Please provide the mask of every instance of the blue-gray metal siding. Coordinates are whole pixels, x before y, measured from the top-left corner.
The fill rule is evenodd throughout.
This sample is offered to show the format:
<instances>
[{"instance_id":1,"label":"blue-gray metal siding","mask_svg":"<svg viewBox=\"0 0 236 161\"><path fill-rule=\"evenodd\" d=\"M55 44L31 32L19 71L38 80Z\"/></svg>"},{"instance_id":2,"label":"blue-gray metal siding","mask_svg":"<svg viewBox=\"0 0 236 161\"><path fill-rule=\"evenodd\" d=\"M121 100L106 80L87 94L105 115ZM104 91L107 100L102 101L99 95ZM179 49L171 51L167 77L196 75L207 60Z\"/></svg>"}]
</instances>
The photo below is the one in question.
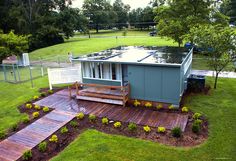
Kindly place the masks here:
<instances>
[{"instance_id":1,"label":"blue-gray metal siding","mask_svg":"<svg viewBox=\"0 0 236 161\"><path fill-rule=\"evenodd\" d=\"M176 67L162 67L156 66L128 65L128 81L130 82L131 88L131 98L136 99L148 100L153 101L170 103L178 105L180 100L180 68Z\"/></svg>"},{"instance_id":2,"label":"blue-gray metal siding","mask_svg":"<svg viewBox=\"0 0 236 161\"><path fill-rule=\"evenodd\" d=\"M121 86L121 82L117 82L108 80L101 80L91 79L83 78L83 83L97 84L104 85L117 86Z\"/></svg>"}]
</instances>

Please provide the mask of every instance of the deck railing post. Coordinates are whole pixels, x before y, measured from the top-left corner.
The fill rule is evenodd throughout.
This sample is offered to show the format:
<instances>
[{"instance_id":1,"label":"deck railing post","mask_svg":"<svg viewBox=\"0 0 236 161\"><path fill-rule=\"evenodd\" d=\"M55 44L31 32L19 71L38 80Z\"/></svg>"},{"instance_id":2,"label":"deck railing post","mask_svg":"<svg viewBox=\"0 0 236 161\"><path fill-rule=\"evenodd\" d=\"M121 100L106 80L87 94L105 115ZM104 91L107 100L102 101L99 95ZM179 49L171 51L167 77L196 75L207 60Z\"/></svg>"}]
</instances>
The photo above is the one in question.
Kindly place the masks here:
<instances>
[{"instance_id":1,"label":"deck railing post","mask_svg":"<svg viewBox=\"0 0 236 161\"><path fill-rule=\"evenodd\" d=\"M72 97L71 88L72 87L68 86L69 93L69 97L71 100Z\"/></svg>"},{"instance_id":2,"label":"deck railing post","mask_svg":"<svg viewBox=\"0 0 236 161\"><path fill-rule=\"evenodd\" d=\"M76 95L80 95L79 94L78 82L75 83L76 91Z\"/></svg>"}]
</instances>

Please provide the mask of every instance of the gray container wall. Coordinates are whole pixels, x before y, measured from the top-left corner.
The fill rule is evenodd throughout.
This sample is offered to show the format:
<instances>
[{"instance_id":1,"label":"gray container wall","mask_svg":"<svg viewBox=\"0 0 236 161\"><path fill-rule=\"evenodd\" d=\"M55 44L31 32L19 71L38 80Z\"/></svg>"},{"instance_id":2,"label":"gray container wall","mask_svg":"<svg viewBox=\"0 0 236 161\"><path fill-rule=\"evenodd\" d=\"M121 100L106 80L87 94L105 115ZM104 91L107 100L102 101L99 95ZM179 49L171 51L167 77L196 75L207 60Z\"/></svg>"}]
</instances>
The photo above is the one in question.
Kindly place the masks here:
<instances>
[{"instance_id":1,"label":"gray container wall","mask_svg":"<svg viewBox=\"0 0 236 161\"><path fill-rule=\"evenodd\" d=\"M177 105L179 105L181 91L180 90L181 79L180 72L180 67L170 67L152 66L132 65L128 65L128 81L130 82L131 88L131 98L134 99L148 100L152 101L169 103Z\"/></svg>"}]
</instances>

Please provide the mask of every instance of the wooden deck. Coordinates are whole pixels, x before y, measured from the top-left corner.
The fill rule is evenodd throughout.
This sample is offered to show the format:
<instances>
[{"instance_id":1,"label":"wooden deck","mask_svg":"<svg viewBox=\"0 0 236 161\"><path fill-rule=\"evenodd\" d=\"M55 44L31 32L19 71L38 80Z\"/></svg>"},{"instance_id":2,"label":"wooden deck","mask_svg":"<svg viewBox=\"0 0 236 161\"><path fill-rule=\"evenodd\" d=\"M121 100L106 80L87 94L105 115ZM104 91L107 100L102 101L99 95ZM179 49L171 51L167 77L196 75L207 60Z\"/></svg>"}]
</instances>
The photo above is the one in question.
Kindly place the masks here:
<instances>
[{"instance_id":1,"label":"wooden deck","mask_svg":"<svg viewBox=\"0 0 236 161\"><path fill-rule=\"evenodd\" d=\"M76 116L72 113L66 112L64 111L54 110L40 119L33 123L28 126L15 134L0 142L0 161L14 161L20 158L26 150L29 150L33 148L43 141L75 117Z\"/></svg>"}]
</instances>

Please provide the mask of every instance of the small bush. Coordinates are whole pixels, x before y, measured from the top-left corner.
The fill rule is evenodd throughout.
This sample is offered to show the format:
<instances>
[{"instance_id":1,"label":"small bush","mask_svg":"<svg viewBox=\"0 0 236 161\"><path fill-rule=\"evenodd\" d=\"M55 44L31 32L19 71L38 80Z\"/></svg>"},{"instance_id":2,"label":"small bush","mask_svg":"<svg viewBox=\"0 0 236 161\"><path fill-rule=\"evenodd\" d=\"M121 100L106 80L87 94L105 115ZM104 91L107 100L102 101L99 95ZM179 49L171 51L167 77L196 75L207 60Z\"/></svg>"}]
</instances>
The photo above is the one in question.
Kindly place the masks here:
<instances>
[{"instance_id":1,"label":"small bush","mask_svg":"<svg viewBox=\"0 0 236 161\"><path fill-rule=\"evenodd\" d=\"M41 152L45 152L47 149L47 143L48 142L45 141L41 142L38 146L38 150Z\"/></svg>"},{"instance_id":2,"label":"small bush","mask_svg":"<svg viewBox=\"0 0 236 161\"><path fill-rule=\"evenodd\" d=\"M33 108L32 107L32 104L26 104L25 107L29 109Z\"/></svg>"},{"instance_id":3,"label":"small bush","mask_svg":"<svg viewBox=\"0 0 236 161\"><path fill-rule=\"evenodd\" d=\"M18 129L18 125L19 124L15 123L11 126L12 131L16 131Z\"/></svg>"},{"instance_id":4,"label":"small bush","mask_svg":"<svg viewBox=\"0 0 236 161\"><path fill-rule=\"evenodd\" d=\"M135 100L133 104L134 104L135 107L140 106L142 104L137 100Z\"/></svg>"},{"instance_id":5,"label":"small bush","mask_svg":"<svg viewBox=\"0 0 236 161\"><path fill-rule=\"evenodd\" d=\"M133 131L137 129L137 125L134 123L129 123L128 128L130 131Z\"/></svg>"},{"instance_id":6,"label":"small bush","mask_svg":"<svg viewBox=\"0 0 236 161\"><path fill-rule=\"evenodd\" d=\"M192 131L195 133L199 133L200 129L200 124L197 123L193 123L192 127Z\"/></svg>"},{"instance_id":7,"label":"small bush","mask_svg":"<svg viewBox=\"0 0 236 161\"><path fill-rule=\"evenodd\" d=\"M0 139L4 139L6 136L6 131L2 130L4 131L0 131Z\"/></svg>"},{"instance_id":8,"label":"small bush","mask_svg":"<svg viewBox=\"0 0 236 161\"><path fill-rule=\"evenodd\" d=\"M188 112L190 110L186 107L183 107L182 110L182 112Z\"/></svg>"},{"instance_id":9,"label":"small bush","mask_svg":"<svg viewBox=\"0 0 236 161\"><path fill-rule=\"evenodd\" d=\"M115 128L120 128L121 126L121 122L115 122L114 125Z\"/></svg>"},{"instance_id":10,"label":"small bush","mask_svg":"<svg viewBox=\"0 0 236 161\"><path fill-rule=\"evenodd\" d=\"M171 105L167 108L170 110L174 110L175 109L174 105Z\"/></svg>"},{"instance_id":11,"label":"small bush","mask_svg":"<svg viewBox=\"0 0 236 161\"><path fill-rule=\"evenodd\" d=\"M157 130L158 133L165 133L166 129L165 127L158 127Z\"/></svg>"},{"instance_id":12,"label":"small bush","mask_svg":"<svg viewBox=\"0 0 236 161\"><path fill-rule=\"evenodd\" d=\"M40 95L42 96L40 97L45 97L47 94L44 92L43 91Z\"/></svg>"},{"instance_id":13,"label":"small bush","mask_svg":"<svg viewBox=\"0 0 236 161\"><path fill-rule=\"evenodd\" d=\"M27 116L23 118L22 122L25 123L25 124L30 122L30 120L29 116Z\"/></svg>"},{"instance_id":14,"label":"small bush","mask_svg":"<svg viewBox=\"0 0 236 161\"><path fill-rule=\"evenodd\" d=\"M181 129L179 128L181 127L176 127L171 130L172 136L176 137L180 137L182 133Z\"/></svg>"},{"instance_id":15,"label":"small bush","mask_svg":"<svg viewBox=\"0 0 236 161\"><path fill-rule=\"evenodd\" d=\"M32 114L33 118L38 118L39 116L39 112L35 112Z\"/></svg>"},{"instance_id":16,"label":"small bush","mask_svg":"<svg viewBox=\"0 0 236 161\"><path fill-rule=\"evenodd\" d=\"M201 113L194 113L193 118L194 120L195 118L195 120L200 118L202 116Z\"/></svg>"},{"instance_id":17,"label":"small bush","mask_svg":"<svg viewBox=\"0 0 236 161\"><path fill-rule=\"evenodd\" d=\"M152 107L152 103L148 102L146 102L145 105L146 108L151 108Z\"/></svg>"},{"instance_id":18,"label":"small bush","mask_svg":"<svg viewBox=\"0 0 236 161\"><path fill-rule=\"evenodd\" d=\"M96 120L96 116L92 114L89 115L89 119L92 123L93 122Z\"/></svg>"},{"instance_id":19,"label":"small bush","mask_svg":"<svg viewBox=\"0 0 236 161\"><path fill-rule=\"evenodd\" d=\"M25 160L28 160L32 158L32 152L33 151L29 150L24 152L22 157L24 161Z\"/></svg>"},{"instance_id":20,"label":"small bush","mask_svg":"<svg viewBox=\"0 0 236 161\"><path fill-rule=\"evenodd\" d=\"M45 106L44 108L43 106L43 112L45 112L45 113L49 111L49 107Z\"/></svg>"},{"instance_id":21,"label":"small bush","mask_svg":"<svg viewBox=\"0 0 236 161\"><path fill-rule=\"evenodd\" d=\"M54 93L53 90L48 90L49 95L50 94L53 94Z\"/></svg>"},{"instance_id":22,"label":"small bush","mask_svg":"<svg viewBox=\"0 0 236 161\"><path fill-rule=\"evenodd\" d=\"M102 118L102 124L103 124L107 125L109 122L108 118Z\"/></svg>"},{"instance_id":23,"label":"small bush","mask_svg":"<svg viewBox=\"0 0 236 161\"><path fill-rule=\"evenodd\" d=\"M39 110L42 108L38 105L36 105L35 104L34 109Z\"/></svg>"},{"instance_id":24,"label":"small bush","mask_svg":"<svg viewBox=\"0 0 236 161\"><path fill-rule=\"evenodd\" d=\"M77 119L82 120L84 117L84 113L81 112L77 114L76 117Z\"/></svg>"},{"instance_id":25,"label":"small bush","mask_svg":"<svg viewBox=\"0 0 236 161\"><path fill-rule=\"evenodd\" d=\"M34 96L33 99L36 100L40 98L38 96Z\"/></svg>"},{"instance_id":26,"label":"small bush","mask_svg":"<svg viewBox=\"0 0 236 161\"><path fill-rule=\"evenodd\" d=\"M51 142L53 142L57 143L58 142L58 138L57 135L52 135L50 139L48 140Z\"/></svg>"},{"instance_id":27,"label":"small bush","mask_svg":"<svg viewBox=\"0 0 236 161\"><path fill-rule=\"evenodd\" d=\"M78 127L78 125L79 125L77 121L71 121L70 124L70 126L74 128Z\"/></svg>"},{"instance_id":28,"label":"small bush","mask_svg":"<svg viewBox=\"0 0 236 161\"><path fill-rule=\"evenodd\" d=\"M158 110L163 108L163 104L159 103L156 108L158 109Z\"/></svg>"},{"instance_id":29,"label":"small bush","mask_svg":"<svg viewBox=\"0 0 236 161\"><path fill-rule=\"evenodd\" d=\"M64 127L62 127L60 131L63 135L64 134L68 132L68 130L66 126Z\"/></svg>"},{"instance_id":30,"label":"small bush","mask_svg":"<svg viewBox=\"0 0 236 161\"><path fill-rule=\"evenodd\" d=\"M144 125L143 130L147 133L151 132L151 128L149 126L145 126Z\"/></svg>"},{"instance_id":31,"label":"small bush","mask_svg":"<svg viewBox=\"0 0 236 161\"><path fill-rule=\"evenodd\" d=\"M201 125L202 124L202 120L198 119L194 120L194 123L197 124Z\"/></svg>"}]
</instances>

